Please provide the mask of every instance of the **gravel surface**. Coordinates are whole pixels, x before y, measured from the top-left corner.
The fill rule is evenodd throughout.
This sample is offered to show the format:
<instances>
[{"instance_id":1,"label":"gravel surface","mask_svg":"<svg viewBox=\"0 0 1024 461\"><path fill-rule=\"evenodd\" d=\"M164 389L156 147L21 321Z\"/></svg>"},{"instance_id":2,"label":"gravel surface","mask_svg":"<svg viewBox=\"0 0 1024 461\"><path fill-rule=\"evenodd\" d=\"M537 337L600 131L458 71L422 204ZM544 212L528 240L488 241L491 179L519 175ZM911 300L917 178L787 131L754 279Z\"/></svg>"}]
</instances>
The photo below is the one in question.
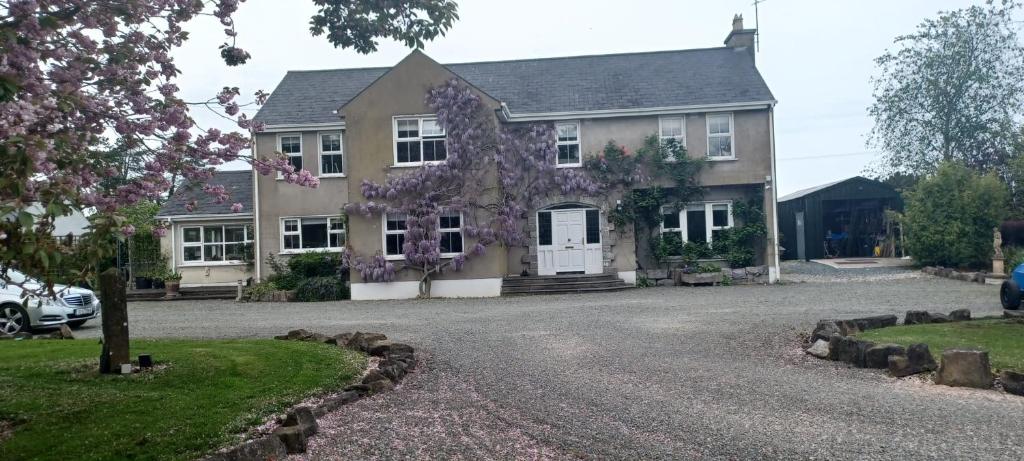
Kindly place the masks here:
<instances>
[{"instance_id":1,"label":"gravel surface","mask_svg":"<svg viewBox=\"0 0 1024 461\"><path fill-rule=\"evenodd\" d=\"M327 333L357 330L379 331L417 347L423 354L422 366L393 392L360 401L326 417L307 454L294 459L441 458L481 459L545 458L910 459L1023 459L1021 432L1024 398L988 391L966 390L926 384L918 378L896 380L882 373L809 358L799 348L799 335L809 332L816 320L903 312L911 308L942 312L969 307L976 316L998 314L997 288L931 277L909 279L701 288L660 287L605 294L484 299L293 304L214 302L134 303L129 308L133 336L266 337L299 327ZM96 324L78 331L80 336L99 334Z\"/></svg>"},{"instance_id":2,"label":"gravel surface","mask_svg":"<svg viewBox=\"0 0 1024 461\"><path fill-rule=\"evenodd\" d=\"M845 268L840 269L823 264L807 261L782 261L783 281L795 282L837 283L856 282L867 282L893 280L901 280L928 277L918 269L911 267L887 267Z\"/></svg>"}]
</instances>

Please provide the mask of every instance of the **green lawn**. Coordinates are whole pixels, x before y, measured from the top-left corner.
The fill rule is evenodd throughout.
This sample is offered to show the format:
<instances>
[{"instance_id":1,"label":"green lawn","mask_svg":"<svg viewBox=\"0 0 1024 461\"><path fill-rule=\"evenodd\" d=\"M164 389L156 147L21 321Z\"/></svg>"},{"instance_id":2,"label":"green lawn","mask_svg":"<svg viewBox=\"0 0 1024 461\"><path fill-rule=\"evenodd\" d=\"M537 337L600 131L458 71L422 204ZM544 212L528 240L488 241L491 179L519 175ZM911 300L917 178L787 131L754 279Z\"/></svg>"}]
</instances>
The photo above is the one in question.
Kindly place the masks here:
<instances>
[{"instance_id":1,"label":"green lawn","mask_svg":"<svg viewBox=\"0 0 1024 461\"><path fill-rule=\"evenodd\" d=\"M1024 372L1024 324L1018 321L1002 319L984 319L975 321L888 327L876 330L870 330L857 335L861 338L879 343L892 343L906 345L917 343L926 343L938 362L944 349L972 347L988 350L991 364L997 370L1008 369Z\"/></svg>"},{"instance_id":2,"label":"green lawn","mask_svg":"<svg viewBox=\"0 0 1024 461\"><path fill-rule=\"evenodd\" d=\"M53 341L0 341L0 420L16 421L12 438L0 441L0 460L194 459L231 442L235 435L262 422L264 418L316 393L342 387L361 373L367 361L361 354L319 343L265 340L194 341L188 340L134 340L130 346L134 358L140 353L151 353L156 363L167 367L156 371L128 376L106 376L97 374L100 347L95 340Z\"/></svg>"}]
</instances>

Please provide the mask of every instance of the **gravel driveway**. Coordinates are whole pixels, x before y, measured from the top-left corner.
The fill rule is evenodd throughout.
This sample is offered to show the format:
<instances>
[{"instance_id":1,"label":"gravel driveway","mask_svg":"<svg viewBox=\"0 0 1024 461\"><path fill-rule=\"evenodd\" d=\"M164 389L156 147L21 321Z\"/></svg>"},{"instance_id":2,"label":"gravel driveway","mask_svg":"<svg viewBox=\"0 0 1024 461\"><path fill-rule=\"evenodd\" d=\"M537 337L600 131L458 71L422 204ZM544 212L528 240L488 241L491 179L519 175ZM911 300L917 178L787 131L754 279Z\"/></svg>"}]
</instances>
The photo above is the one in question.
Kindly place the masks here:
<instances>
[{"instance_id":1,"label":"gravel driveway","mask_svg":"<svg viewBox=\"0 0 1024 461\"><path fill-rule=\"evenodd\" d=\"M799 350L798 334L809 331L817 319L895 313L917 308L943 312L968 307L978 316L998 314L997 288L930 277L831 283L797 283L777 286L639 289L610 294L485 299L292 304L213 302L135 303L130 308L133 336L266 337L299 327L329 333L355 330L375 330L418 347L425 355L422 367L394 392L361 401L326 417L305 459L427 458L500 459L519 458L938 459L1024 459L1024 398L988 391L964 390L926 384L915 378L897 380L880 373L812 359ZM98 335L97 326L79 330L83 335Z\"/></svg>"}]
</instances>

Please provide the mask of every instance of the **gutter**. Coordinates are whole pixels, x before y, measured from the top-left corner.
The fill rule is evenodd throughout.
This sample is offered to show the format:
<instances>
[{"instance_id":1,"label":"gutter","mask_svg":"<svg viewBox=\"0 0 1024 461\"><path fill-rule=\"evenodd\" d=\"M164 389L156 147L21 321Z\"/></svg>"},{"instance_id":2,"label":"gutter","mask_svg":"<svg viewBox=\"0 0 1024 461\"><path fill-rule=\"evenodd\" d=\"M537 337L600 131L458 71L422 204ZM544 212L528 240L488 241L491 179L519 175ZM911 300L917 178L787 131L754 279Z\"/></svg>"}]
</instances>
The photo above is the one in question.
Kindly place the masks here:
<instances>
[{"instance_id":1,"label":"gutter","mask_svg":"<svg viewBox=\"0 0 1024 461\"><path fill-rule=\"evenodd\" d=\"M253 167L253 202L254 206L253 211L254 215L254 234L253 238L254 244L254 277L257 282L261 280L261 262L260 239L261 233L260 229L259 196L259 173ZM257 144L254 137L253 141L252 150L253 158L258 158L257 148Z\"/></svg>"},{"instance_id":2,"label":"gutter","mask_svg":"<svg viewBox=\"0 0 1024 461\"><path fill-rule=\"evenodd\" d=\"M249 212L250 213L233 213L211 214L195 214L173 215L159 215L154 217L159 219L174 220L172 219L187 220L205 220L228 219L236 218L240 219L253 217L253 213Z\"/></svg>"},{"instance_id":3,"label":"gutter","mask_svg":"<svg viewBox=\"0 0 1024 461\"><path fill-rule=\"evenodd\" d=\"M657 107L653 108L621 109L615 109L584 111L558 112L528 113L513 114L505 103L501 102L501 113L504 119L509 122L575 119L587 119L655 115L663 115L706 112L772 109L777 102L776 100L766 100L741 103L731 103Z\"/></svg>"}]
</instances>

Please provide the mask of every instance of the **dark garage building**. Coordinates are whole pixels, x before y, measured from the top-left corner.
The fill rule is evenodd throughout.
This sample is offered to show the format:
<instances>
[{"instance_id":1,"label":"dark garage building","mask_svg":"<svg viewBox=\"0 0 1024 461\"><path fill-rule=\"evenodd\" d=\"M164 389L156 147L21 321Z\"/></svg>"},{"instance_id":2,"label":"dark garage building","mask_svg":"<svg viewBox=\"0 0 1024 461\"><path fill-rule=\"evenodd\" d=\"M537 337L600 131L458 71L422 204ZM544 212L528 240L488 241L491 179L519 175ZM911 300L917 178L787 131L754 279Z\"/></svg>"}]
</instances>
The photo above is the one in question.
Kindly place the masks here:
<instances>
[{"instance_id":1,"label":"dark garage building","mask_svg":"<svg viewBox=\"0 0 1024 461\"><path fill-rule=\"evenodd\" d=\"M881 182L859 176L798 191L779 198L779 228L785 250L782 256L786 259L820 259L828 257L869 257L874 255L874 248L887 236L884 213L888 209L902 211L903 203L899 193L890 186Z\"/></svg>"}]
</instances>

